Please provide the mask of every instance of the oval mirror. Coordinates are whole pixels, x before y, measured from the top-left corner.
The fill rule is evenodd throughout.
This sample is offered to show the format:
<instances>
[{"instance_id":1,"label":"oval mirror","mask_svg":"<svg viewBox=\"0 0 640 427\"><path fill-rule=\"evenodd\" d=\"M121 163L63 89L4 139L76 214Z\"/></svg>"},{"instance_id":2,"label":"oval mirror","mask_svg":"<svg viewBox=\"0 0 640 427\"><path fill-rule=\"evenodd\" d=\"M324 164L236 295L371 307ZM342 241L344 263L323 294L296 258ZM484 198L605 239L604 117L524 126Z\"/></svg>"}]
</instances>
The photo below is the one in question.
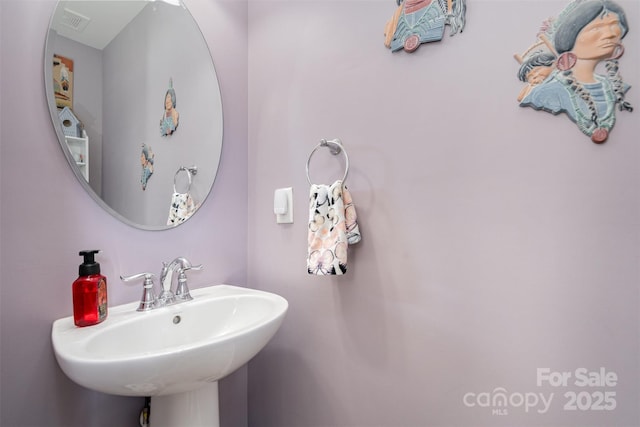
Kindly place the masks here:
<instances>
[{"instance_id":1,"label":"oval mirror","mask_svg":"<svg viewBox=\"0 0 640 427\"><path fill-rule=\"evenodd\" d=\"M192 216L211 191L221 155L223 125L221 95L210 51L194 19L180 0L74 0L59 1L52 17L45 47L45 87L52 120L61 146L71 166L82 185L101 206L128 225L148 230L159 230L174 227Z\"/></svg>"}]
</instances>

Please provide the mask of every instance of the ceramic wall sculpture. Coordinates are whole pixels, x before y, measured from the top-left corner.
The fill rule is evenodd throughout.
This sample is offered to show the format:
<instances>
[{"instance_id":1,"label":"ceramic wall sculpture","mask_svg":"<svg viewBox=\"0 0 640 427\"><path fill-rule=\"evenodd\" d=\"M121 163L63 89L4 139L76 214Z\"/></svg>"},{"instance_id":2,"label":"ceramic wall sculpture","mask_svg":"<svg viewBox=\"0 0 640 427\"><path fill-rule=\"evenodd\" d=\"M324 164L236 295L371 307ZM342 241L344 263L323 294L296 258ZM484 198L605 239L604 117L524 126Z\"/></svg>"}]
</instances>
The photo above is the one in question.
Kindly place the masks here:
<instances>
[{"instance_id":1,"label":"ceramic wall sculpture","mask_svg":"<svg viewBox=\"0 0 640 427\"><path fill-rule=\"evenodd\" d=\"M450 26L450 36L463 31L465 24L466 0L396 0L397 7L393 16L387 23L385 29L385 45L393 52L403 49L408 52L413 52L423 43L442 40L446 24Z\"/></svg>"},{"instance_id":2,"label":"ceramic wall sculpture","mask_svg":"<svg viewBox=\"0 0 640 427\"><path fill-rule=\"evenodd\" d=\"M145 145L147 144L142 144L142 148L140 157L141 169L142 167L141 175L141 179L142 191L146 190L147 185L150 178L154 171L154 155L150 146Z\"/></svg>"},{"instance_id":3,"label":"ceramic wall sculpture","mask_svg":"<svg viewBox=\"0 0 640 427\"><path fill-rule=\"evenodd\" d=\"M616 121L616 110L632 112L633 108L624 98L630 86L622 80L619 61L624 52L623 40L629 29L626 15L622 7L610 0L574 0L556 17L544 21L537 35L537 42L521 54L514 55L520 66L518 78L526 84L518 96L519 105L545 111L555 115L563 113L571 119L585 135L589 136L594 143L602 143L606 141Z\"/></svg>"},{"instance_id":4,"label":"ceramic wall sculpture","mask_svg":"<svg viewBox=\"0 0 640 427\"><path fill-rule=\"evenodd\" d=\"M173 85L172 78L169 81L169 87L166 92L164 100L164 113L160 121L160 132L162 136L167 136L171 135L176 131L179 124L179 114L176 108L176 94Z\"/></svg>"}]
</instances>

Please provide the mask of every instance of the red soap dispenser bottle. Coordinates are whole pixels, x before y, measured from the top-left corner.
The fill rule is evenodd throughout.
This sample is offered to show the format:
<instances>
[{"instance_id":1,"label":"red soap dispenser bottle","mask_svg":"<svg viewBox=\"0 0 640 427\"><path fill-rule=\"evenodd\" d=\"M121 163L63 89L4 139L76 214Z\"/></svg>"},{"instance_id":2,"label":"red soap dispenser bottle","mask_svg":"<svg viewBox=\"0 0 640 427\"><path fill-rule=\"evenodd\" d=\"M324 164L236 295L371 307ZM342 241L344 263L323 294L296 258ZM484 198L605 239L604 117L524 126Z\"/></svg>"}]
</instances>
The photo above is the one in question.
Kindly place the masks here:
<instances>
[{"instance_id":1,"label":"red soap dispenser bottle","mask_svg":"<svg viewBox=\"0 0 640 427\"><path fill-rule=\"evenodd\" d=\"M84 261L79 267L79 276L74 282L72 287L73 295L73 300L74 322L76 326L83 327L97 324L103 321L107 316L107 284L106 277L100 274L100 264L95 261L94 256L100 250L85 250L79 252L79 255L84 257Z\"/></svg>"}]
</instances>

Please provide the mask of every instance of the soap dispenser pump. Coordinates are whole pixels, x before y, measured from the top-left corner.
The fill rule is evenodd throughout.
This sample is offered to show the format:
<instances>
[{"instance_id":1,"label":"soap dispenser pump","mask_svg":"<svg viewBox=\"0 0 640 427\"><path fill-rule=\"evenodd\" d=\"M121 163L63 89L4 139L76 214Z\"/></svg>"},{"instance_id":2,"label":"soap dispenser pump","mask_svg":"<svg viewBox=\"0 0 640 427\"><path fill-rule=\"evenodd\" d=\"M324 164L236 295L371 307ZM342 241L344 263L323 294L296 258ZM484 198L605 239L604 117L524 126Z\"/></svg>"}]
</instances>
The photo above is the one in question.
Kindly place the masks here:
<instances>
[{"instance_id":1,"label":"soap dispenser pump","mask_svg":"<svg viewBox=\"0 0 640 427\"><path fill-rule=\"evenodd\" d=\"M75 325L81 327L94 325L99 323L106 319L107 315L107 282L106 277L100 274L100 264L95 261L95 254L101 252L98 250L84 250L79 252L79 255L84 257L84 261L79 267L79 276L73 283L72 289L73 295L73 301L74 321Z\"/></svg>"}]
</instances>

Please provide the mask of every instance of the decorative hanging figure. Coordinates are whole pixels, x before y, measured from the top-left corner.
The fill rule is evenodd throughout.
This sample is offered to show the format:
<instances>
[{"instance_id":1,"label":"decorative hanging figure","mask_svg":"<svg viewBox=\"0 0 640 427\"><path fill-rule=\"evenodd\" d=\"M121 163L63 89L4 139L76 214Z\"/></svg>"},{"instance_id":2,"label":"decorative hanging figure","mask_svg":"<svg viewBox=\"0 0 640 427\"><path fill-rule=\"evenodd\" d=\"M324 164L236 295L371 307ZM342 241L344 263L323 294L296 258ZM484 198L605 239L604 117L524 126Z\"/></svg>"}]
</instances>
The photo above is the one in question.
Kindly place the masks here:
<instances>
[{"instance_id":1,"label":"decorative hanging figure","mask_svg":"<svg viewBox=\"0 0 640 427\"><path fill-rule=\"evenodd\" d=\"M162 136L168 136L173 134L177 129L179 122L179 113L176 109L176 95L173 86L172 78L169 79L169 87L165 94L164 103L164 113L162 118L160 121L160 132Z\"/></svg>"},{"instance_id":2,"label":"decorative hanging figure","mask_svg":"<svg viewBox=\"0 0 640 427\"><path fill-rule=\"evenodd\" d=\"M624 83L619 72L619 59L625 51L621 42L629 30L625 12L619 5L609 0L573 0L556 18L545 21L538 34L538 41L522 55L514 55L520 64L519 79L527 84L518 97L521 106L547 111L553 114L565 113L595 143L605 143L616 120L616 108L630 112L634 109L624 98L630 86ZM596 73L597 66L604 62L604 74Z\"/></svg>"},{"instance_id":3,"label":"decorative hanging figure","mask_svg":"<svg viewBox=\"0 0 640 427\"><path fill-rule=\"evenodd\" d=\"M413 52L423 43L443 40L445 25L450 25L450 36L463 31L465 24L466 0L395 0L398 6L393 16L387 23L385 29L385 46L390 48L392 52L402 49L408 52Z\"/></svg>"},{"instance_id":4,"label":"decorative hanging figure","mask_svg":"<svg viewBox=\"0 0 640 427\"><path fill-rule=\"evenodd\" d=\"M141 174L141 178L142 190L146 190L147 183L154 171L154 166L153 168L154 160L154 155L150 147L145 144L142 144L142 147L140 159L142 170Z\"/></svg>"}]
</instances>

